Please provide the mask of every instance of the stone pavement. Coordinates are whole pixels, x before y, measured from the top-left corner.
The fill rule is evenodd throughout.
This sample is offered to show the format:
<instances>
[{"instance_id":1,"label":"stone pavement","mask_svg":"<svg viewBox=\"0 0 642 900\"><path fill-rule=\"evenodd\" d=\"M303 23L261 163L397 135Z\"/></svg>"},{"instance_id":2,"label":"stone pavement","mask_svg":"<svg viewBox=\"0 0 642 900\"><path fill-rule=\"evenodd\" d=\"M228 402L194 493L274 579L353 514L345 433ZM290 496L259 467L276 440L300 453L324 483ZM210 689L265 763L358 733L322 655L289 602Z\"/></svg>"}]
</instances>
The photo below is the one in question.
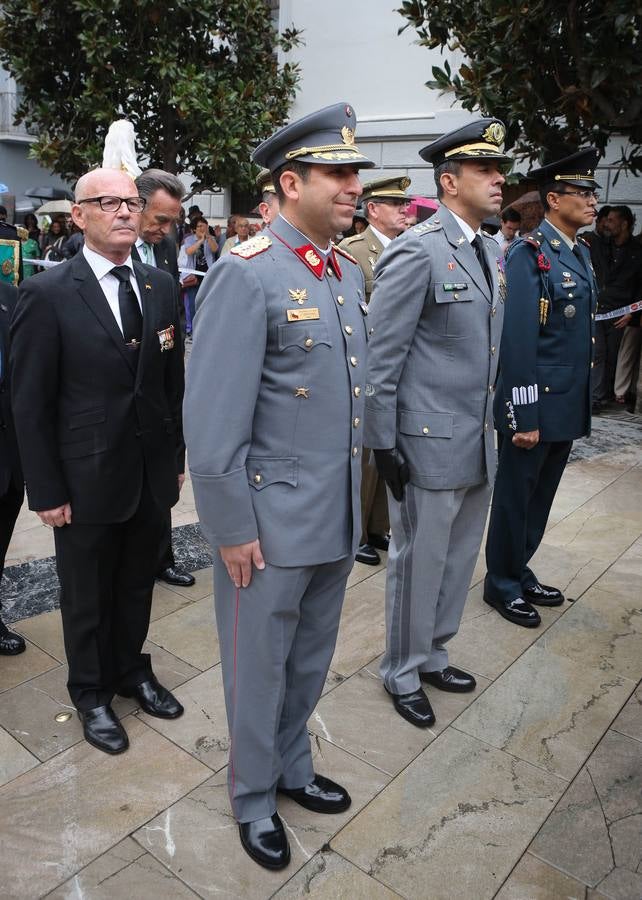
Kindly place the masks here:
<instances>
[{"instance_id":1,"label":"stone pavement","mask_svg":"<svg viewBox=\"0 0 642 900\"><path fill-rule=\"evenodd\" d=\"M376 672L384 640L384 570L357 565L351 575L337 647L324 694L310 722L316 768L346 785L354 798L351 809L340 816L315 816L285 798L278 803L292 847L292 862L284 872L270 873L253 864L240 847L225 788L228 742L213 612L211 570L200 567L194 589L156 586L148 645L157 673L185 705L185 716L174 723L151 719L125 699L114 703L132 741L127 754L110 758L85 743L65 689L66 669L51 556L51 534L24 510L10 553L8 617L29 642L26 654L0 658L0 897L135 900L174 898L279 898L477 900L641 900L642 884L642 417L598 419L592 439L578 443L567 469L534 570L544 582L558 585L576 602L542 611L543 627L531 631L508 624L482 602L483 558L476 567L460 633L449 645L452 662L477 674L479 688L471 695L448 695L428 688L438 718L434 730L418 731L395 715ZM202 560L189 485L174 517L175 537L185 560Z\"/></svg>"}]
</instances>

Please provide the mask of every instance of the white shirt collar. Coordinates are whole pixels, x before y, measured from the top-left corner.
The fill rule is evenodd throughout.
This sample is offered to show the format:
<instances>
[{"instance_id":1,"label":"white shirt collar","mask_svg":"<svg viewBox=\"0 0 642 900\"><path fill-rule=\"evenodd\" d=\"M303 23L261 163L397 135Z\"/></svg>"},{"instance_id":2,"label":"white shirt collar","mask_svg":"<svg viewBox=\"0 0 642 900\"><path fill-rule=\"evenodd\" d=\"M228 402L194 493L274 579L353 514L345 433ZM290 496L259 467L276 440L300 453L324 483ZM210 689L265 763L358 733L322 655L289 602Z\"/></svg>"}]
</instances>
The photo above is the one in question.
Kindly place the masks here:
<instances>
[{"instance_id":1,"label":"white shirt collar","mask_svg":"<svg viewBox=\"0 0 642 900\"><path fill-rule=\"evenodd\" d=\"M474 231L468 223L459 216L451 209L448 209L460 227L465 237L471 244L476 236L481 234L481 230Z\"/></svg>"},{"instance_id":2,"label":"white shirt collar","mask_svg":"<svg viewBox=\"0 0 642 900\"><path fill-rule=\"evenodd\" d=\"M369 226L372 231L385 249L391 242L392 238L388 237L376 229L373 225L369 223Z\"/></svg>"},{"instance_id":3,"label":"white shirt collar","mask_svg":"<svg viewBox=\"0 0 642 900\"><path fill-rule=\"evenodd\" d=\"M114 268L117 264L91 249L84 243L82 251L89 265L97 279L99 281ZM126 260L121 264L129 267L135 276L131 253Z\"/></svg>"}]
</instances>

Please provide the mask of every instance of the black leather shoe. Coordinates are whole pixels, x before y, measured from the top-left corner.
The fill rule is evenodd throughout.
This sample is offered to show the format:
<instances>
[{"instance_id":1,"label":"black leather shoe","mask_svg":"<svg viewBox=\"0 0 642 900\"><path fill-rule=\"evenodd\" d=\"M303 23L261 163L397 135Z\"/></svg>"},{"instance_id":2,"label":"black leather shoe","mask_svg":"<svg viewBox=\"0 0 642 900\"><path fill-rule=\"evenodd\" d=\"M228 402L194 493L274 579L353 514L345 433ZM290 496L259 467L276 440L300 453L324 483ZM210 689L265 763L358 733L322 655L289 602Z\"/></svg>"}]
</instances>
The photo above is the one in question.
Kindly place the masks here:
<instances>
[{"instance_id":1,"label":"black leather shoe","mask_svg":"<svg viewBox=\"0 0 642 900\"><path fill-rule=\"evenodd\" d=\"M390 538L388 534L368 534L368 544L372 547L387 552L389 547Z\"/></svg>"},{"instance_id":2,"label":"black leather shoe","mask_svg":"<svg viewBox=\"0 0 642 900\"><path fill-rule=\"evenodd\" d=\"M105 705L88 710L78 710L78 715L83 727L84 736L87 742L98 749L109 754L118 754L124 752L129 746L128 736L122 725L109 705Z\"/></svg>"},{"instance_id":3,"label":"black leather shoe","mask_svg":"<svg viewBox=\"0 0 642 900\"><path fill-rule=\"evenodd\" d=\"M289 797L308 810L320 813L339 813L348 809L351 804L351 799L347 791L342 787L324 776L316 774L313 781L301 788L295 789L278 788L279 792Z\"/></svg>"},{"instance_id":4,"label":"black leather shoe","mask_svg":"<svg viewBox=\"0 0 642 900\"><path fill-rule=\"evenodd\" d=\"M474 690L476 686L476 681L473 676L452 666L448 666L441 671L425 672L420 672L420 677L421 681L426 682L441 690L451 692L468 692Z\"/></svg>"},{"instance_id":5,"label":"black leather shoe","mask_svg":"<svg viewBox=\"0 0 642 900\"><path fill-rule=\"evenodd\" d=\"M492 600L485 596L484 601L489 605L496 609L504 618L513 623L527 627L536 627L540 625L541 619L536 609L529 603L521 597L514 598L513 600L499 601Z\"/></svg>"},{"instance_id":6,"label":"black leather shoe","mask_svg":"<svg viewBox=\"0 0 642 900\"><path fill-rule=\"evenodd\" d=\"M421 688L414 692L403 694L395 694L391 692L386 688L392 699L395 710L406 720L417 727L424 728L429 727L435 723L435 716L427 696Z\"/></svg>"},{"instance_id":7,"label":"black leather shoe","mask_svg":"<svg viewBox=\"0 0 642 900\"><path fill-rule=\"evenodd\" d=\"M287 866L290 860L290 849L283 825L277 813L269 817L245 823L239 823L239 832L242 845L250 857L261 866L274 870L281 869Z\"/></svg>"},{"instance_id":8,"label":"black leather shoe","mask_svg":"<svg viewBox=\"0 0 642 900\"><path fill-rule=\"evenodd\" d=\"M26 647L25 641L23 637L9 630L0 619L0 655L16 655L25 651Z\"/></svg>"},{"instance_id":9,"label":"black leather shoe","mask_svg":"<svg viewBox=\"0 0 642 900\"><path fill-rule=\"evenodd\" d=\"M538 582L536 584L527 588L523 588L523 593L524 599L533 604L545 606L556 606L561 605L564 601L564 596L559 589L549 586L543 585Z\"/></svg>"},{"instance_id":10,"label":"black leather shoe","mask_svg":"<svg viewBox=\"0 0 642 900\"><path fill-rule=\"evenodd\" d=\"M381 564L381 558L377 552L371 544L363 544L359 546L355 556L356 561L368 565L375 566Z\"/></svg>"},{"instance_id":11,"label":"black leather shoe","mask_svg":"<svg viewBox=\"0 0 642 900\"><path fill-rule=\"evenodd\" d=\"M171 692L164 688L152 673L149 679L137 685L131 689L122 689L118 692L121 696L135 698L142 710L152 716L167 719L177 718L183 714L184 708Z\"/></svg>"},{"instance_id":12,"label":"black leather shoe","mask_svg":"<svg viewBox=\"0 0 642 900\"><path fill-rule=\"evenodd\" d=\"M172 585L187 587L195 585L195 577L188 573L173 567L169 567L156 574L156 579Z\"/></svg>"}]
</instances>

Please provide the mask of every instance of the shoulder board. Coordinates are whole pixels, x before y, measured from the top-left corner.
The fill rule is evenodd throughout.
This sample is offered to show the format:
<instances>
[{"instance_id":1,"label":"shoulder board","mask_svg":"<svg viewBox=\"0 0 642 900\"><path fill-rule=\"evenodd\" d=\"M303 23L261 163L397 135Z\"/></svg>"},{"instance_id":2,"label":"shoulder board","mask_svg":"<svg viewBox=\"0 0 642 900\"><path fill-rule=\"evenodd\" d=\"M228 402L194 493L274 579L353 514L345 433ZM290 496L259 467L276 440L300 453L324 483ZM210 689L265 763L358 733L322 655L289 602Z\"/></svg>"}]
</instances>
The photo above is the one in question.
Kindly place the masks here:
<instances>
[{"instance_id":1,"label":"shoulder board","mask_svg":"<svg viewBox=\"0 0 642 900\"><path fill-rule=\"evenodd\" d=\"M494 239L493 235L483 229L481 231L482 235L488 238Z\"/></svg>"},{"instance_id":2,"label":"shoulder board","mask_svg":"<svg viewBox=\"0 0 642 900\"><path fill-rule=\"evenodd\" d=\"M344 245L349 245L356 242L363 240L362 235L358 234L355 234L345 238L340 243ZM339 245L334 245L338 248Z\"/></svg>"},{"instance_id":3,"label":"shoulder board","mask_svg":"<svg viewBox=\"0 0 642 900\"><path fill-rule=\"evenodd\" d=\"M272 242L271 238L266 235L258 235L247 241L237 245L230 250L230 255L238 256L244 259L249 259L265 251L271 246Z\"/></svg>"},{"instance_id":4,"label":"shoulder board","mask_svg":"<svg viewBox=\"0 0 642 900\"><path fill-rule=\"evenodd\" d=\"M539 251L541 247L541 243L534 237L529 235L522 238L523 242L534 248L535 250Z\"/></svg>"},{"instance_id":5,"label":"shoulder board","mask_svg":"<svg viewBox=\"0 0 642 900\"><path fill-rule=\"evenodd\" d=\"M414 234L421 235L441 230L442 226L440 220L432 218L431 220L417 224L411 229Z\"/></svg>"},{"instance_id":6,"label":"shoulder board","mask_svg":"<svg viewBox=\"0 0 642 900\"><path fill-rule=\"evenodd\" d=\"M332 244L335 251L345 258L349 260L354 264L358 265L358 261L348 252L344 249L337 245Z\"/></svg>"},{"instance_id":7,"label":"shoulder board","mask_svg":"<svg viewBox=\"0 0 642 900\"><path fill-rule=\"evenodd\" d=\"M577 236L577 241L582 243L582 244L590 249L590 245L588 241L584 238L581 236Z\"/></svg>"}]
</instances>

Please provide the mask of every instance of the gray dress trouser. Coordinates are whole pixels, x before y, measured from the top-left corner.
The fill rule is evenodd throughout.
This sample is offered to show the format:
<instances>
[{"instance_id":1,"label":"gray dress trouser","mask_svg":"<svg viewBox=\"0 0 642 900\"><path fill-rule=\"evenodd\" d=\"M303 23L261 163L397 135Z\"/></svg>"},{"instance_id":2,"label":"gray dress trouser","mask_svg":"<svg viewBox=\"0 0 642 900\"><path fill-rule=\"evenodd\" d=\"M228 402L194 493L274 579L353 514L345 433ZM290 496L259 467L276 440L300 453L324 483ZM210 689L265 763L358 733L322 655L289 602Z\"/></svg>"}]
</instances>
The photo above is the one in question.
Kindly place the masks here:
<instances>
[{"instance_id":1,"label":"gray dress trouser","mask_svg":"<svg viewBox=\"0 0 642 900\"><path fill-rule=\"evenodd\" d=\"M457 633L481 542L492 488L485 482L472 487L449 490L427 490L409 483L405 487L402 501L398 502L388 493L392 537L389 549L386 586L386 650L379 670L390 693L401 694L415 692L420 686L419 672L440 671L448 665L448 654L444 645Z\"/></svg>"},{"instance_id":2,"label":"gray dress trouser","mask_svg":"<svg viewBox=\"0 0 642 900\"><path fill-rule=\"evenodd\" d=\"M322 692L335 645L346 582L355 560L349 556L334 562L313 566L281 568L267 564L263 572L254 569L249 587L237 590L219 560L214 568L215 606L220 645L227 716L231 742L228 770L228 784L233 814L240 823L271 816L276 811L276 787L299 788L310 782L314 776L307 722Z\"/></svg>"}]
</instances>

